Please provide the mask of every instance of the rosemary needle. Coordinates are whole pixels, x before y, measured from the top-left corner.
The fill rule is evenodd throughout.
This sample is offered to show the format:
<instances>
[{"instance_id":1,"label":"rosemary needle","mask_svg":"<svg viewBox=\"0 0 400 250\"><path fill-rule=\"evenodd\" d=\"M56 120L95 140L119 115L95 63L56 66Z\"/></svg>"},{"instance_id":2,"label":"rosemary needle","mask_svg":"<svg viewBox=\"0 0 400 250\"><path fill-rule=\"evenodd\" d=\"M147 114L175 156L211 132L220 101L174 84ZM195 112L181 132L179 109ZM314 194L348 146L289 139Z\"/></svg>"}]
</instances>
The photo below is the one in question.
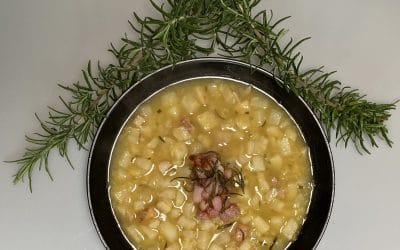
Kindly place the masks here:
<instances>
[{"instance_id":1,"label":"rosemary needle","mask_svg":"<svg viewBox=\"0 0 400 250\"><path fill-rule=\"evenodd\" d=\"M50 107L47 121L38 118L43 131L25 138L30 146L21 158L13 162L20 167L14 177L14 183L18 183L28 176L30 190L32 191L32 174L35 169L43 166L52 179L47 160L53 149L68 160L67 143L73 139L82 150L93 138L97 127L111 106L123 91L141 78L165 65L174 64L180 61L206 55L220 50L220 56L242 60L256 66L267 68L278 78L283 81L276 81L289 91L301 96L307 101L324 125L327 135L336 138L337 143L343 142L346 146L352 141L359 151L369 153L369 147L378 147L377 140L382 140L391 146L392 142L388 137L388 130L385 123L390 117L390 111L395 108L396 103L380 104L370 102L356 90L343 86L339 81L332 79L332 72L324 72L322 68L303 70L301 66L303 58L297 49L308 37L297 42L291 39L286 43L282 43L282 38L288 31L279 27L287 17L280 19L273 18L273 13L265 11L255 12L255 8L261 0L169 0L161 5L149 0L161 17L141 17L134 13L134 21L129 22L133 32L139 35L135 41L126 36L121 39L123 44L119 49L112 45L109 51L115 56L117 63L103 66L98 62L94 71L90 62L83 72L83 83L75 83L69 86L59 85L71 95L69 100L60 99L65 107L61 110Z\"/></svg>"}]
</instances>

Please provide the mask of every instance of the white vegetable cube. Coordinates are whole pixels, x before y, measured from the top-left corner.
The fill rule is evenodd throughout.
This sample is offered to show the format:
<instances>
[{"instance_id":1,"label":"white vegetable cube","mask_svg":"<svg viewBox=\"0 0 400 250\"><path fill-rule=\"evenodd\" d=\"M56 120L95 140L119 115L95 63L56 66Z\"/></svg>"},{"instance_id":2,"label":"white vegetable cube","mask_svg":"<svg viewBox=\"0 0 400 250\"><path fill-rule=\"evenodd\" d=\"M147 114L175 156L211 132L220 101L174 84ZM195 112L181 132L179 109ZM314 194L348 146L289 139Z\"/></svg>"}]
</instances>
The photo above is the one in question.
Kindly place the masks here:
<instances>
[{"instance_id":1,"label":"white vegetable cube","mask_svg":"<svg viewBox=\"0 0 400 250\"><path fill-rule=\"evenodd\" d=\"M274 109L274 110L271 111L270 116L269 114L268 124L275 125L275 126L279 125L280 122L282 117L282 113L279 111Z\"/></svg>"},{"instance_id":2,"label":"white vegetable cube","mask_svg":"<svg viewBox=\"0 0 400 250\"><path fill-rule=\"evenodd\" d=\"M176 106L178 98L175 92L173 91L169 91L171 92L166 92L161 98L161 102L163 106L167 106L171 107L172 106Z\"/></svg>"},{"instance_id":3,"label":"white vegetable cube","mask_svg":"<svg viewBox=\"0 0 400 250\"><path fill-rule=\"evenodd\" d=\"M217 244L216 243L212 243L210 247L209 246L208 250L224 250L224 248L223 248Z\"/></svg>"},{"instance_id":4,"label":"white vegetable cube","mask_svg":"<svg viewBox=\"0 0 400 250\"><path fill-rule=\"evenodd\" d=\"M262 136L257 136L257 141L255 141L255 145L254 152L256 154L262 155L262 154L266 153L267 148L268 144L268 139L266 137Z\"/></svg>"},{"instance_id":5,"label":"white vegetable cube","mask_svg":"<svg viewBox=\"0 0 400 250\"><path fill-rule=\"evenodd\" d=\"M244 223L242 224L247 224L251 223L252 219L252 216L248 214L245 215L241 217L240 218L240 222Z\"/></svg>"},{"instance_id":6,"label":"white vegetable cube","mask_svg":"<svg viewBox=\"0 0 400 250\"><path fill-rule=\"evenodd\" d=\"M260 207L260 197L258 195L254 195L249 201L249 203L253 209L254 209L258 210Z\"/></svg>"},{"instance_id":7,"label":"white vegetable cube","mask_svg":"<svg viewBox=\"0 0 400 250\"><path fill-rule=\"evenodd\" d=\"M249 140L247 144L246 154L250 156L254 154L255 152L255 147L256 145L254 141L250 140Z\"/></svg>"},{"instance_id":8,"label":"white vegetable cube","mask_svg":"<svg viewBox=\"0 0 400 250\"><path fill-rule=\"evenodd\" d=\"M229 104L235 104L238 100L237 94L231 90L229 86L225 84L221 84L219 87L221 93L225 101Z\"/></svg>"},{"instance_id":9,"label":"white vegetable cube","mask_svg":"<svg viewBox=\"0 0 400 250\"><path fill-rule=\"evenodd\" d=\"M143 106L140 110L139 112L142 116L147 117L153 114L153 112L152 108L148 105L143 105Z\"/></svg>"},{"instance_id":10,"label":"white vegetable cube","mask_svg":"<svg viewBox=\"0 0 400 250\"><path fill-rule=\"evenodd\" d=\"M206 231L199 231L198 233L197 248L201 250L205 250L208 249L208 246L211 240L211 236L210 232Z\"/></svg>"},{"instance_id":11,"label":"white vegetable cube","mask_svg":"<svg viewBox=\"0 0 400 250\"><path fill-rule=\"evenodd\" d=\"M177 222L177 224L186 230L190 230L194 229L194 228L196 225L196 221L195 221L192 219L190 219L184 216L180 216Z\"/></svg>"},{"instance_id":12,"label":"white vegetable cube","mask_svg":"<svg viewBox=\"0 0 400 250\"><path fill-rule=\"evenodd\" d=\"M201 220L199 224L199 226L200 230L207 231L211 231L216 229L218 227L210 220Z\"/></svg>"},{"instance_id":13,"label":"white vegetable cube","mask_svg":"<svg viewBox=\"0 0 400 250\"><path fill-rule=\"evenodd\" d=\"M176 242L178 239L178 228L174 225L171 223L167 221L165 221L160 223L160 231L161 235L163 235L168 242Z\"/></svg>"},{"instance_id":14,"label":"white vegetable cube","mask_svg":"<svg viewBox=\"0 0 400 250\"><path fill-rule=\"evenodd\" d=\"M261 191L265 191L270 189L270 187L263 172L258 172L257 175L258 184L261 190Z\"/></svg>"},{"instance_id":15,"label":"white vegetable cube","mask_svg":"<svg viewBox=\"0 0 400 250\"><path fill-rule=\"evenodd\" d=\"M240 155L238 160L240 164L244 164L248 163L250 159L245 155Z\"/></svg>"},{"instance_id":16,"label":"white vegetable cube","mask_svg":"<svg viewBox=\"0 0 400 250\"><path fill-rule=\"evenodd\" d=\"M148 224L149 227L153 229L158 229L158 228L160 224L160 220L156 219L151 219Z\"/></svg>"},{"instance_id":17,"label":"white vegetable cube","mask_svg":"<svg viewBox=\"0 0 400 250\"><path fill-rule=\"evenodd\" d=\"M146 146L151 149L155 149L158 145L160 143L160 139L157 137L154 138L148 142Z\"/></svg>"},{"instance_id":18,"label":"white vegetable cube","mask_svg":"<svg viewBox=\"0 0 400 250\"><path fill-rule=\"evenodd\" d=\"M175 202L175 206L179 207L183 205L186 200L186 198L185 194L181 191L177 191L176 193Z\"/></svg>"},{"instance_id":19,"label":"white vegetable cube","mask_svg":"<svg viewBox=\"0 0 400 250\"><path fill-rule=\"evenodd\" d=\"M284 222L283 218L280 216L275 216L271 217L270 221L271 225L275 227L276 229L280 229Z\"/></svg>"},{"instance_id":20,"label":"white vegetable cube","mask_svg":"<svg viewBox=\"0 0 400 250\"><path fill-rule=\"evenodd\" d=\"M230 233L225 231L225 232L220 233L215 239L213 242L221 246L223 246L227 244L231 241L231 237Z\"/></svg>"},{"instance_id":21,"label":"white vegetable cube","mask_svg":"<svg viewBox=\"0 0 400 250\"><path fill-rule=\"evenodd\" d=\"M184 240L183 239L181 243L182 245L181 250L190 250L195 249L196 244L195 239L196 238L192 239L186 238Z\"/></svg>"},{"instance_id":22,"label":"white vegetable cube","mask_svg":"<svg viewBox=\"0 0 400 250\"><path fill-rule=\"evenodd\" d=\"M252 248L252 246L249 240L250 239L248 239L244 240L241 244L240 243L239 250L251 250Z\"/></svg>"},{"instance_id":23,"label":"white vegetable cube","mask_svg":"<svg viewBox=\"0 0 400 250\"><path fill-rule=\"evenodd\" d=\"M289 199L292 199L296 197L298 193L298 185L294 183L292 183L287 186L287 190L286 194Z\"/></svg>"},{"instance_id":24,"label":"white vegetable cube","mask_svg":"<svg viewBox=\"0 0 400 250\"><path fill-rule=\"evenodd\" d=\"M281 138L283 135L283 133L279 127L275 126L268 126L266 130L268 136L271 136L277 138Z\"/></svg>"},{"instance_id":25,"label":"white vegetable cube","mask_svg":"<svg viewBox=\"0 0 400 250\"><path fill-rule=\"evenodd\" d=\"M270 226L269 225L264 219L259 216L256 216L253 220L253 225L260 234L264 234L269 231Z\"/></svg>"},{"instance_id":26,"label":"white vegetable cube","mask_svg":"<svg viewBox=\"0 0 400 250\"><path fill-rule=\"evenodd\" d=\"M211 111L205 111L205 112L197 116L197 120L202 128L207 131L219 125L220 118L213 112Z\"/></svg>"},{"instance_id":27,"label":"white vegetable cube","mask_svg":"<svg viewBox=\"0 0 400 250\"><path fill-rule=\"evenodd\" d=\"M169 201L161 200L156 204L156 208L161 212L165 214L169 213L171 211L172 207L172 203Z\"/></svg>"},{"instance_id":28,"label":"white vegetable cube","mask_svg":"<svg viewBox=\"0 0 400 250\"><path fill-rule=\"evenodd\" d=\"M160 197L171 200L175 198L176 194L176 192L177 192L175 188L169 188L167 189L166 189L160 193L159 197Z\"/></svg>"},{"instance_id":29,"label":"white vegetable cube","mask_svg":"<svg viewBox=\"0 0 400 250\"><path fill-rule=\"evenodd\" d=\"M290 128L287 128L285 131L285 136L290 139L290 140L294 142L296 141L298 136L295 130Z\"/></svg>"},{"instance_id":30,"label":"white vegetable cube","mask_svg":"<svg viewBox=\"0 0 400 250\"><path fill-rule=\"evenodd\" d=\"M290 142L288 138L287 137L283 137L280 142L281 151L283 155L287 155L291 154L292 151L291 148Z\"/></svg>"},{"instance_id":31,"label":"white vegetable cube","mask_svg":"<svg viewBox=\"0 0 400 250\"><path fill-rule=\"evenodd\" d=\"M141 231L143 232L144 236L146 236L147 239L153 240L157 237L159 233L156 231L146 226L141 226Z\"/></svg>"},{"instance_id":32,"label":"white vegetable cube","mask_svg":"<svg viewBox=\"0 0 400 250\"><path fill-rule=\"evenodd\" d=\"M207 148L209 148L210 147L212 142L210 137L205 134L201 134L203 133L199 134L197 138L199 142L200 142L202 147Z\"/></svg>"},{"instance_id":33,"label":"white vegetable cube","mask_svg":"<svg viewBox=\"0 0 400 250\"><path fill-rule=\"evenodd\" d=\"M124 151L120 156L120 157L118 161L119 166L123 167L124 168L128 167L130 165L132 157L128 150Z\"/></svg>"},{"instance_id":34,"label":"white vegetable cube","mask_svg":"<svg viewBox=\"0 0 400 250\"><path fill-rule=\"evenodd\" d=\"M191 136L188 130L185 128L181 126L174 129L173 129L172 133L176 139L178 139L180 141L185 141L191 138Z\"/></svg>"},{"instance_id":35,"label":"white vegetable cube","mask_svg":"<svg viewBox=\"0 0 400 250\"><path fill-rule=\"evenodd\" d=\"M178 162L183 161L188 152L187 146L182 142L178 142L171 145L171 156Z\"/></svg>"},{"instance_id":36,"label":"white vegetable cube","mask_svg":"<svg viewBox=\"0 0 400 250\"><path fill-rule=\"evenodd\" d=\"M174 117L178 117L180 115L180 111L181 111L179 107L177 106L171 106L167 111L167 113Z\"/></svg>"},{"instance_id":37,"label":"white vegetable cube","mask_svg":"<svg viewBox=\"0 0 400 250\"><path fill-rule=\"evenodd\" d=\"M274 155L274 156L270 158L270 163L273 168L277 169L282 167L283 161L281 156L279 155Z\"/></svg>"},{"instance_id":38,"label":"white vegetable cube","mask_svg":"<svg viewBox=\"0 0 400 250\"><path fill-rule=\"evenodd\" d=\"M275 211L279 213L280 212L282 211L285 205L285 203L277 199L275 199L275 201L274 199L270 205L270 208Z\"/></svg>"},{"instance_id":39,"label":"white vegetable cube","mask_svg":"<svg viewBox=\"0 0 400 250\"><path fill-rule=\"evenodd\" d=\"M142 156L145 158L151 158L154 153L154 150L153 150L149 148L143 148L142 151Z\"/></svg>"},{"instance_id":40,"label":"white vegetable cube","mask_svg":"<svg viewBox=\"0 0 400 250\"><path fill-rule=\"evenodd\" d=\"M251 97L250 104L253 108L254 107L262 109L266 109L269 105L269 103L267 99L259 97L253 97L252 99Z\"/></svg>"},{"instance_id":41,"label":"white vegetable cube","mask_svg":"<svg viewBox=\"0 0 400 250\"><path fill-rule=\"evenodd\" d=\"M195 209L195 208L194 204L190 202L186 202L184 206L183 207L183 213L186 217L190 217L194 215Z\"/></svg>"},{"instance_id":42,"label":"white vegetable cube","mask_svg":"<svg viewBox=\"0 0 400 250\"><path fill-rule=\"evenodd\" d=\"M180 250L181 248L179 244L180 243L174 243L170 245L169 245L164 249L166 250Z\"/></svg>"},{"instance_id":43,"label":"white vegetable cube","mask_svg":"<svg viewBox=\"0 0 400 250\"><path fill-rule=\"evenodd\" d=\"M182 238L185 239L192 240L196 238L196 233L197 235L196 231L187 230L183 230L182 233Z\"/></svg>"},{"instance_id":44,"label":"white vegetable cube","mask_svg":"<svg viewBox=\"0 0 400 250\"><path fill-rule=\"evenodd\" d=\"M144 171L142 172L147 172L151 170L153 164L152 164L151 160L145 158L139 157L137 157L134 161L135 166L139 167L140 168Z\"/></svg>"},{"instance_id":45,"label":"white vegetable cube","mask_svg":"<svg viewBox=\"0 0 400 250\"><path fill-rule=\"evenodd\" d=\"M213 79L211 84L209 85L207 85L207 93L213 98L221 98L221 93L218 88L219 85L221 80L219 79Z\"/></svg>"},{"instance_id":46,"label":"white vegetable cube","mask_svg":"<svg viewBox=\"0 0 400 250\"><path fill-rule=\"evenodd\" d=\"M265 125L264 124L266 121L266 115L264 110L257 110L252 113L254 122L259 126Z\"/></svg>"},{"instance_id":47,"label":"white vegetable cube","mask_svg":"<svg viewBox=\"0 0 400 250\"><path fill-rule=\"evenodd\" d=\"M231 133L226 131L221 131L216 134L216 141L218 144L219 145L227 145L231 139Z\"/></svg>"},{"instance_id":48,"label":"white vegetable cube","mask_svg":"<svg viewBox=\"0 0 400 250\"><path fill-rule=\"evenodd\" d=\"M206 104L207 94L206 94L204 86L196 86L195 88L195 92L197 100L203 105L205 105Z\"/></svg>"},{"instance_id":49,"label":"white vegetable cube","mask_svg":"<svg viewBox=\"0 0 400 250\"><path fill-rule=\"evenodd\" d=\"M160 172L164 175L168 172L168 171L173 165L167 161L162 161L164 162L160 162L159 167Z\"/></svg>"},{"instance_id":50,"label":"white vegetable cube","mask_svg":"<svg viewBox=\"0 0 400 250\"><path fill-rule=\"evenodd\" d=\"M144 209L146 204L144 201L135 201L133 204L133 208L135 212L138 212Z\"/></svg>"},{"instance_id":51,"label":"white vegetable cube","mask_svg":"<svg viewBox=\"0 0 400 250\"><path fill-rule=\"evenodd\" d=\"M235 109L238 113L243 114L249 111L250 105L249 107L249 102L246 100L242 102L237 104L235 108Z\"/></svg>"},{"instance_id":52,"label":"white vegetable cube","mask_svg":"<svg viewBox=\"0 0 400 250\"><path fill-rule=\"evenodd\" d=\"M264 158L261 156L254 156L251 161L253 168L254 171L264 171L265 169Z\"/></svg>"},{"instance_id":53,"label":"white vegetable cube","mask_svg":"<svg viewBox=\"0 0 400 250\"><path fill-rule=\"evenodd\" d=\"M134 225L127 227L127 232L130 237L137 243L139 243L144 240L144 235L137 229L135 225Z\"/></svg>"},{"instance_id":54,"label":"white vegetable cube","mask_svg":"<svg viewBox=\"0 0 400 250\"><path fill-rule=\"evenodd\" d=\"M135 126L139 127L145 123L146 121L141 115L137 115L134 119L133 122Z\"/></svg>"},{"instance_id":55,"label":"white vegetable cube","mask_svg":"<svg viewBox=\"0 0 400 250\"><path fill-rule=\"evenodd\" d=\"M245 114L241 115L238 115L235 119L235 123L237 127L243 130L244 130L250 127L250 119L249 115Z\"/></svg>"},{"instance_id":56,"label":"white vegetable cube","mask_svg":"<svg viewBox=\"0 0 400 250\"><path fill-rule=\"evenodd\" d=\"M126 131L127 135L127 139L129 143L134 144L139 144L140 134L140 129L136 128L128 127Z\"/></svg>"},{"instance_id":57,"label":"white vegetable cube","mask_svg":"<svg viewBox=\"0 0 400 250\"><path fill-rule=\"evenodd\" d=\"M193 113L197 111L200 106L200 103L191 95L185 95L182 99L182 104L185 110L189 113Z\"/></svg>"},{"instance_id":58,"label":"white vegetable cube","mask_svg":"<svg viewBox=\"0 0 400 250\"><path fill-rule=\"evenodd\" d=\"M289 240L293 238L293 237L297 231L299 225L298 224L294 219L290 219L283 228L282 230L282 234L287 238L289 239Z\"/></svg>"},{"instance_id":59,"label":"white vegetable cube","mask_svg":"<svg viewBox=\"0 0 400 250\"><path fill-rule=\"evenodd\" d=\"M181 214L181 210L178 208L173 208L168 215L169 216L172 218L178 218Z\"/></svg>"}]
</instances>

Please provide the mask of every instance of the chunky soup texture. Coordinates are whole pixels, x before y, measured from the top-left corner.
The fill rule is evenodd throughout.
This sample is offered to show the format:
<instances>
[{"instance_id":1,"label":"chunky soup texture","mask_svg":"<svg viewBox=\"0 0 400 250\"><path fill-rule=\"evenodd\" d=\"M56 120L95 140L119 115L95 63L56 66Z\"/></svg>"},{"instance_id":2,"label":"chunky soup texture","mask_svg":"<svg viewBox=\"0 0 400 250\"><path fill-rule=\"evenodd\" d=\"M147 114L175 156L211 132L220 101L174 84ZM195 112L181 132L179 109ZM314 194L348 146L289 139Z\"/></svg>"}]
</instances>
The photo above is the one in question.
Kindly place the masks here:
<instances>
[{"instance_id":1,"label":"chunky soup texture","mask_svg":"<svg viewBox=\"0 0 400 250\"><path fill-rule=\"evenodd\" d=\"M122 230L129 241L138 249L166 249L171 250L188 249L285 249L295 238L306 216L313 185L308 150L298 128L283 108L270 98L250 86L228 80L215 78L207 78L187 81L164 89L140 106L127 123L118 138L112 155L109 178L109 193L113 209ZM189 156L211 151L217 153L222 161L229 164L239 170L244 180L244 187L229 195L229 203L237 206L241 211L224 222L220 217L206 218L199 216L199 208L193 201L194 196L189 177L192 170L189 160Z\"/></svg>"}]
</instances>

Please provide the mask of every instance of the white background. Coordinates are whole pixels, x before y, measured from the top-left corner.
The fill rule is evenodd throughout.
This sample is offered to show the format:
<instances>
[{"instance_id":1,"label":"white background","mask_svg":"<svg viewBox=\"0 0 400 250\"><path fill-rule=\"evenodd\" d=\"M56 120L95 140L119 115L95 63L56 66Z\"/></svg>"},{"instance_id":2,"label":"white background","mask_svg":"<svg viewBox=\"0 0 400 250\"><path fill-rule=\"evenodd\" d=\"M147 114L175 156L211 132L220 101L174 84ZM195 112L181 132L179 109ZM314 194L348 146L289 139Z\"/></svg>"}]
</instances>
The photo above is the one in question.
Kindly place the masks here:
<instances>
[{"instance_id":1,"label":"white background","mask_svg":"<svg viewBox=\"0 0 400 250\"><path fill-rule=\"evenodd\" d=\"M39 127L33 116L34 112L45 118L47 105L59 105L58 96L64 94L55 83L71 83L81 79L80 69L84 68L89 59L110 62L111 57L107 50L110 42L118 44L118 40L129 28L127 21L134 10L141 15L152 15L153 11L147 1L121 0L110 1L102 0L0 0L0 161L18 158L25 150L24 134L38 131ZM400 1L394 0L301 0L268 0L261 3L260 7L274 10L276 17L293 16L283 26L290 29L289 34L297 39L311 35L311 40L301 47L307 67L325 65L327 70L337 70L336 78L368 95L369 100L380 102L390 102L400 98ZM56 181L51 182L44 172L33 172L33 194L29 193L26 184L12 185L12 176L17 170L15 165L0 162L0 249L103 249L91 221L87 203L85 183L87 151L76 152L75 145L71 145L71 157L76 170L69 168L65 160L55 155L51 155L50 166ZM372 151L372 155L359 156L354 149L332 146L336 169L336 192L333 213L328 227L318 249L397 249L400 232L400 180L400 166L399 162L400 148L400 107L388 122L391 137L395 143L393 149L384 145Z\"/></svg>"}]
</instances>

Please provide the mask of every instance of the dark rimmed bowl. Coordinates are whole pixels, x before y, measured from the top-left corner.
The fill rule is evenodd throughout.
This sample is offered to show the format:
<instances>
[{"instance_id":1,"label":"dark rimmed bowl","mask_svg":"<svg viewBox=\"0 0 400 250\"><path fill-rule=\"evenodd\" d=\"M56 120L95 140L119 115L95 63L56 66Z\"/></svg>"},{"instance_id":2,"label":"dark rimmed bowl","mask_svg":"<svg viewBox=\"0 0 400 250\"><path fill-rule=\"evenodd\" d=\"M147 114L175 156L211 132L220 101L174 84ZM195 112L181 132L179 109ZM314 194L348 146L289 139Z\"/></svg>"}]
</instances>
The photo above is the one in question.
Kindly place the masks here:
<instances>
[{"instance_id":1,"label":"dark rimmed bowl","mask_svg":"<svg viewBox=\"0 0 400 250\"><path fill-rule=\"evenodd\" d=\"M334 196L334 168L330 148L319 121L305 102L300 98L279 86L271 74L263 70L254 68L247 64L242 62L218 58L203 58L184 61L173 66L167 66L144 78L135 84L122 95L110 110L100 126L93 142L88 162L87 179L87 188L90 211L97 231L104 245L110 249L132 249L132 245L125 238L113 213L108 191L109 187L108 180L109 163L114 144L120 131L135 109L145 100L163 88L180 81L201 77L221 77L241 81L253 85L266 93L284 107L298 125L310 150L314 187L307 217L295 241L287 249L314 249L320 240L329 220Z\"/></svg>"}]
</instances>

